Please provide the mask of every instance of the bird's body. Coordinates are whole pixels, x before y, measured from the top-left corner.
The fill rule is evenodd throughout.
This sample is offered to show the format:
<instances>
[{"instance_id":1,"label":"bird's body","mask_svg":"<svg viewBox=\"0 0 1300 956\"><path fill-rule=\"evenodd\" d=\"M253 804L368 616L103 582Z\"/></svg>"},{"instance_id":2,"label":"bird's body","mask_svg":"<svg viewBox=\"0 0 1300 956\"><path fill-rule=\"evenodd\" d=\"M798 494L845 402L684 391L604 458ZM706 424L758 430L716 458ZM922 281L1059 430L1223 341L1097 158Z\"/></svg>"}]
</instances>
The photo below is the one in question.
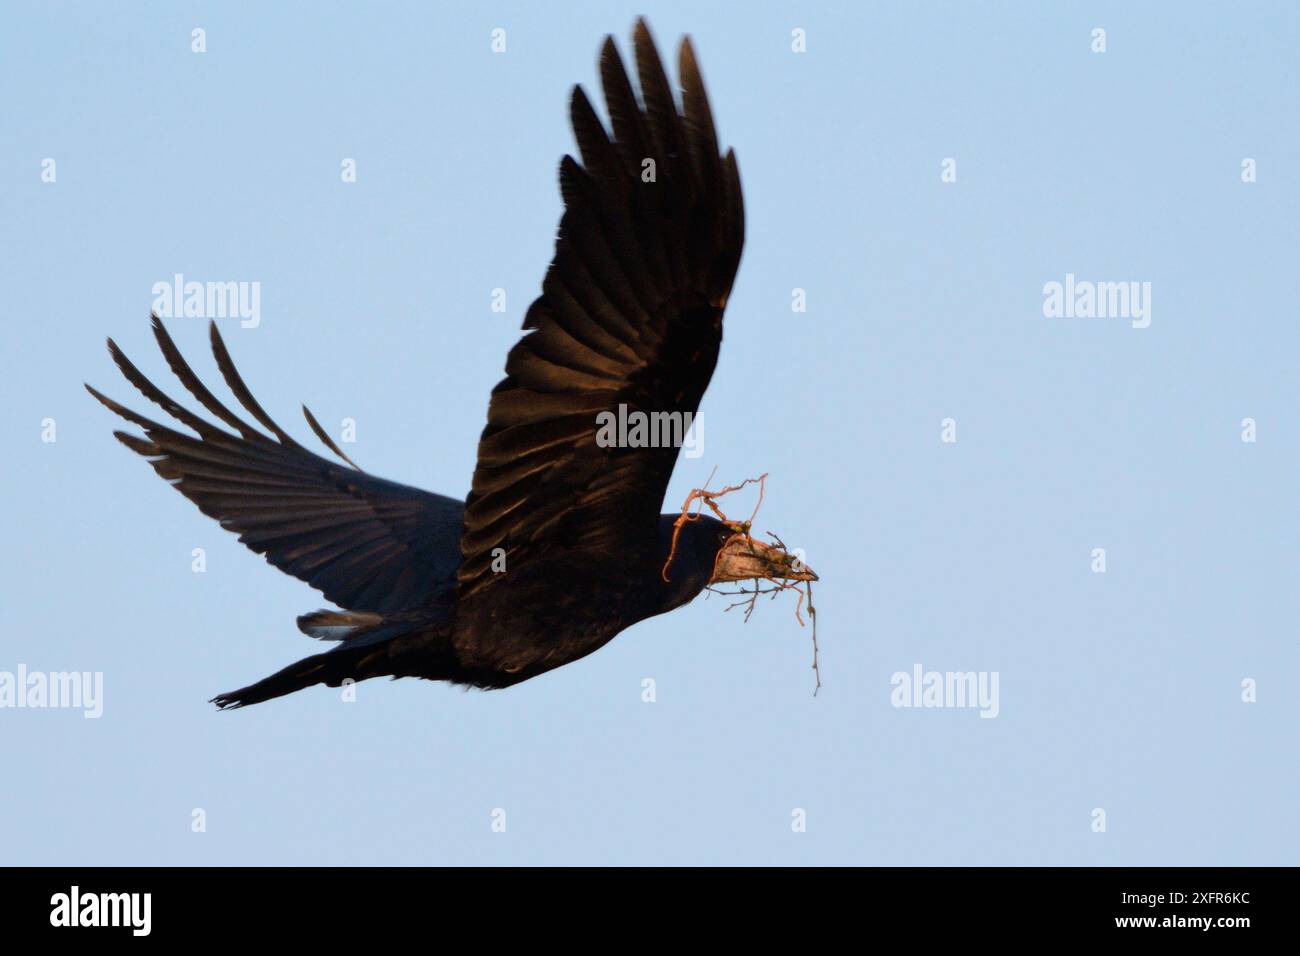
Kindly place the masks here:
<instances>
[{"instance_id":1,"label":"bird's body","mask_svg":"<svg viewBox=\"0 0 1300 956\"><path fill-rule=\"evenodd\" d=\"M683 549L674 557L669 582L664 583L662 573L671 543L671 525L677 516L664 515L660 525L669 529L654 539L659 548L631 554L583 555L540 563L522 571L519 581L512 582L512 602L501 602L488 595L481 600L469 599L457 605L452 634L461 661L487 674L486 686L505 686L571 662L597 650L623 630L644 619L673 610L694 598L710 582L717 547L735 533L714 519L702 517L691 526L691 543L698 539L709 555ZM552 635L549 641L539 642L533 636L539 632ZM716 535L718 545L708 539Z\"/></svg>"},{"instance_id":2,"label":"bird's body","mask_svg":"<svg viewBox=\"0 0 1300 956\"><path fill-rule=\"evenodd\" d=\"M214 323L210 330L212 348L226 384L258 428L228 408L205 387L155 316L154 334L171 369L195 399L227 427L220 428L166 396L109 340L110 353L130 383L196 435L151 420L90 389L112 411L144 429L146 437L114 433L184 494L276 567L307 582L344 610L303 615L300 630L338 645L247 687L215 698L220 707L252 704L321 682L329 685L381 675L422 677L486 688L507 687L590 654L630 625L687 603L712 581L816 578L783 552L756 543L743 528L703 515L658 514L679 448L613 445L597 440L597 420L612 409L690 417L696 413L719 354L723 313L743 248L743 207L735 155L720 156L709 108L689 42L681 47L682 111L678 109L646 27L638 22L634 42L642 96L639 102L611 39L606 42L599 65L615 136L611 140L580 88L574 88L571 116L583 163L566 156L559 170L565 209L550 269L491 399L470 492L464 502L370 476L352 465L305 408L308 423L343 465L303 448L265 413L241 379Z\"/></svg>"},{"instance_id":3,"label":"bird's body","mask_svg":"<svg viewBox=\"0 0 1300 956\"><path fill-rule=\"evenodd\" d=\"M373 624L359 626L337 649L307 658L254 685L216 698L223 705L255 703L300 688L304 681L336 686L346 679L359 680L374 676L420 677L484 688L506 688L596 652L629 626L689 603L713 578L718 550L736 531L706 514L684 525L676 552L672 554L672 530L679 515L662 515L656 551L646 551L631 563L620 555L578 555L530 565L511 578L508 600L490 593L456 602L454 589L438 592L430 606L377 619ZM662 580L671 553L669 582ZM343 619L331 611L327 620Z\"/></svg>"}]
</instances>

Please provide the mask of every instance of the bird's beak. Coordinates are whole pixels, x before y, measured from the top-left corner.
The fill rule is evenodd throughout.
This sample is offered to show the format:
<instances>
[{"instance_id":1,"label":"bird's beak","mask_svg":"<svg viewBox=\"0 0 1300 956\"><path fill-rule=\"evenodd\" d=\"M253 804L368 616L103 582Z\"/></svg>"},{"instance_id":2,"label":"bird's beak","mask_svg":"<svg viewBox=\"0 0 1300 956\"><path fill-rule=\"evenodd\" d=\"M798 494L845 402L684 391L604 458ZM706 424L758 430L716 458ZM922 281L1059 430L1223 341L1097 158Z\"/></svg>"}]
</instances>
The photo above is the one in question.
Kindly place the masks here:
<instances>
[{"instance_id":1,"label":"bird's beak","mask_svg":"<svg viewBox=\"0 0 1300 956\"><path fill-rule=\"evenodd\" d=\"M797 556L778 548L767 545L744 534L737 534L727 541L717 558L711 583L731 582L752 579L767 579L771 578L798 581L819 581L818 575L800 561Z\"/></svg>"}]
</instances>

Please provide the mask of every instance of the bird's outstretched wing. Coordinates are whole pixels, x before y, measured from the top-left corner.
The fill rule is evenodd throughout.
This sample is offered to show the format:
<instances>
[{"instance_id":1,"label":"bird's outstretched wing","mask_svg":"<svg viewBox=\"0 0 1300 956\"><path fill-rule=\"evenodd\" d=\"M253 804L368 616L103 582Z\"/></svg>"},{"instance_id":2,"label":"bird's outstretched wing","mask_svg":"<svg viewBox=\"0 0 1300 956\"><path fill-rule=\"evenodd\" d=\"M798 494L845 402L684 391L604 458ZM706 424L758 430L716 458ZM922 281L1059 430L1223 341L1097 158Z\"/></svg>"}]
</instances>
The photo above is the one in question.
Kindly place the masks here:
<instances>
[{"instance_id":1,"label":"bird's outstretched wing","mask_svg":"<svg viewBox=\"0 0 1300 956\"><path fill-rule=\"evenodd\" d=\"M271 439L233 413L206 388L186 362L157 317L153 320L154 335L172 371L199 403L238 434L217 427L173 401L144 376L110 339L108 350L124 375L141 393L199 436L195 438L137 414L86 385L92 395L114 412L144 429L146 439L120 431L113 433L124 445L148 459L157 473L272 565L320 590L331 601L350 610L386 613L419 607L438 591L454 585L464 507L461 502L367 475L356 468L332 462L305 449L275 423L250 394L234 366L214 322L210 329L211 344L224 380L249 414L276 437ZM328 448L347 460L304 406L307 421Z\"/></svg>"},{"instance_id":2,"label":"bird's outstretched wing","mask_svg":"<svg viewBox=\"0 0 1300 956\"><path fill-rule=\"evenodd\" d=\"M566 155L559 170L565 210L542 294L529 308L522 327L531 330L509 351L505 378L493 391L466 512L459 581L462 595L488 585L497 548L504 549L507 568L554 553L582 551L593 556L625 554L630 546L655 539L657 517L678 452L678 447L600 447L596 417L600 412L695 413L713 372L721 340L722 315L741 256L744 233L742 195L734 152L721 157L711 113L689 39L680 46L679 71L683 94L679 111L647 27L638 21L634 41L642 103L638 101L611 37L605 40L599 71L614 131L610 138L580 87L571 94L571 117L583 164Z\"/></svg>"}]
</instances>

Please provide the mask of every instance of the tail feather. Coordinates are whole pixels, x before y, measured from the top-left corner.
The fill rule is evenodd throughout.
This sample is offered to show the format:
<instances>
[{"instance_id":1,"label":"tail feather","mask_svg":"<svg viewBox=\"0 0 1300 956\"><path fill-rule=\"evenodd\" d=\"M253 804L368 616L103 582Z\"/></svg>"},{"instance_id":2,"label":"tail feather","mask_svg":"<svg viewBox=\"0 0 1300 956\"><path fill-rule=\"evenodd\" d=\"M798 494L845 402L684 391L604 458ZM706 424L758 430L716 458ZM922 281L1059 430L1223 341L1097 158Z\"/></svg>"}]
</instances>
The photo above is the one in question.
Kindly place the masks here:
<instances>
[{"instance_id":1,"label":"tail feather","mask_svg":"<svg viewBox=\"0 0 1300 956\"><path fill-rule=\"evenodd\" d=\"M218 695L211 700L220 710L233 709L266 701L318 684L336 687L348 679L358 681L377 676L393 675L387 647L374 645L368 642L362 646L343 644L332 650L305 658L247 687Z\"/></svg>"},{"instance_id":2,"label":"tail feather","mask_svg":"<svg viewBox=\"0 0 1300 956\"><path fill-rule=\"evenodd\" d=\"M367 629L382 623L383 619L381 615L369 612L319 610L297 617L297 626L301 632L315 639L327 641L347 641Z\"/></svg>"},{"instance_id":3,"label":"tail feather","mask_svg":"<svg viewBox=\"0 0 1300 956\"><path fill-rule=\"evenodd\" d=\"M455 655L447 641L446 629L430 615L393 615L384 617L366 612L321 610L299 617L299 627L308 635L341 642L329 651L307 657L249 686L219 695L211 700L220 710L232 709L262 702L319 684L337 688L346 680L359 681L382 676L416 676L432 679L457 679L458 669Z\"/></svg>"}]
</instances>

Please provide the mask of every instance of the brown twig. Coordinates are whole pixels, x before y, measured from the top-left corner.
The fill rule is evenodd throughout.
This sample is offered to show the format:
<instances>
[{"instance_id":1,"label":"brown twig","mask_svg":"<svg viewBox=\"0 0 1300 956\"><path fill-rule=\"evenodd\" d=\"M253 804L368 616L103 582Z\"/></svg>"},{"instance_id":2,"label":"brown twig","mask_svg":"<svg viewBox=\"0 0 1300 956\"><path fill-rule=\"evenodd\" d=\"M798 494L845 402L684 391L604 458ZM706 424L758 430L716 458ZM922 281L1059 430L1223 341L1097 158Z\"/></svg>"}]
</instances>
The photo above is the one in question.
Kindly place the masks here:
<instances>
[{"instance_id":1,"label":"brown twig","mask_svg":"<svg viewBox=\"0 0 1300 956\"><path fill-rule=\"evenodd\" d=\"M717 492L711 492L706 489L694 488L683 504L681 515L675 523L670 553L662 571L663 579L668 582L668 571L676 552L678 539L681 529L687 521L698 520L700 512L690 513L691 505L698 500L703 501L719 519L738 528L737 533L752 541L751 529L763 501L767 473L755 478L747 479L738 485L728 486ZM811 581L795 582L770 577L763 579L773 586L765 588L756 583L752 590L725 591L709 586L705 590L725 596L742 596L741 600L729 604L724 611L744 606L743 622L748 622L761 595L768 594L774 598L783 591L794 590L800 595L794 613L801 627L806 626L802 612L806 601L809 616L811 620L812 662L816 682L814 692L815 697L822 686L819 664L819 649L816 630L816 613L813 602ZM755 483L759 484L759 497L750 519L738 525L732 524L716 503L716 499ZM772 539L774 547L786 554L791 553L778 535L770 531L766 534Z\"/></svg>"},{"instance_id":2,"label":"brown twig","mask_svg":"<svg viewBox=\"0 0 1300 956\"><path fill-rule=\"evenodd\" d=\"M698 500L702 501L723 523L732 524L716 503L716 499L742 489L750 484L758 483L760 487L759 506L762 502L763 490L767 474L765 473L757 478L746 479L737 485L727 486L716 492L703 488L693 489L684 501L679 518L675 522L669 555L663 567L661 574L664 581L669 582L668 570L676 554L681 529L688 522L698 520L700 512L690 512L691 506ZM747 536L753 520L752 516L750 520L742 525L742 532ZM758 508L753 512L756 518Z\"/></svg>"},{"instance_id":3,"label":"brown twig","mask_svg":"<svg viewBox=\"0 0 1300 956\"><path fill-rule=\"evenodd\" d=\"M821 686L819 663L819 651L816 628L816 611L813 603L812 588L812 581L807 583L808 612L812 622L811 636L813 649L812 667L814 671L816 683L814 691L815 698Z\"/></svg>"}]
</instances>

